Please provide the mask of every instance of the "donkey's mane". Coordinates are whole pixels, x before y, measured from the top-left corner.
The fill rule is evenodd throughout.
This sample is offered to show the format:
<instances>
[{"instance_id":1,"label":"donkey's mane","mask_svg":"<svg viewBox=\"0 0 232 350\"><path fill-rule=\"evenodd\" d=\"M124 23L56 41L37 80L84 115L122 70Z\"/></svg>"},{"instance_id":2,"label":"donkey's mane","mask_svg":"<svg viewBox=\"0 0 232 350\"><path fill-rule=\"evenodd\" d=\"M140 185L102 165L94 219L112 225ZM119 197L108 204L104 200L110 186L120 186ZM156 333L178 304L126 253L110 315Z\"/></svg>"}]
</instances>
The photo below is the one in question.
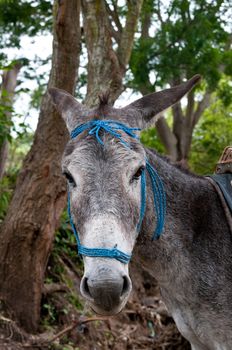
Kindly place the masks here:
<instances>
[{"instance_id":1,"label":"donkey's mane","mask_svg":"<svg viewBox=\"0 0 232 350\"><path fill-rule=\"evenodd\" d=\"M110 92L108 91L101 93L98 95L99 100L99 104L98 108L100 109L105 106L108 106L109 104L109 102Z\"/></svg>"}]
</instances>

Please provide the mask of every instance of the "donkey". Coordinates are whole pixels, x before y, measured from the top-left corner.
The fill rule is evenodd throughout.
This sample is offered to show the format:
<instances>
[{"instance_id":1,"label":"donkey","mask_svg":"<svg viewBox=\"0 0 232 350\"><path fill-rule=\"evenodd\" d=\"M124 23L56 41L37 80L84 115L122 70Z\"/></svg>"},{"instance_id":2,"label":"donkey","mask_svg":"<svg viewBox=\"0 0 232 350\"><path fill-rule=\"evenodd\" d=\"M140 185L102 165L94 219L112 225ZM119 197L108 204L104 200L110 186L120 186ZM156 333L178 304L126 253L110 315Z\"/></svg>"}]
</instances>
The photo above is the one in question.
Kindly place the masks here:
<instances>
[{"instance_id":1,"label":"donkey","mask_svg":"<svg viewBox=\"0 0 232 350\"><path fill-rule=\"evenodd\" d=\"M194 87L201 77L197 76L175 87L147 95L123 108L115 108L109 105L106 98L100 98L99 105L91 110L79 103L67 92L52 87L49 91L53 102L63 118L71 135L63 156L62 168L68 182L70 220L78 242L78 249L84 260L84 273L80 288L82 294L96 313L104 315L113 315L119 313L125 305L132 289L132 284L128 270L128 264L133 250L140 259L143 266L149 270L159 283L162 297L183 336L190 342L193 350L232 350L232 236L217 193L211 183L204 177L191 174L178 168L152 150L144 147L139 141L139 130L145 128L153 117L177 102Z\"/></svg>"}]
</instances>

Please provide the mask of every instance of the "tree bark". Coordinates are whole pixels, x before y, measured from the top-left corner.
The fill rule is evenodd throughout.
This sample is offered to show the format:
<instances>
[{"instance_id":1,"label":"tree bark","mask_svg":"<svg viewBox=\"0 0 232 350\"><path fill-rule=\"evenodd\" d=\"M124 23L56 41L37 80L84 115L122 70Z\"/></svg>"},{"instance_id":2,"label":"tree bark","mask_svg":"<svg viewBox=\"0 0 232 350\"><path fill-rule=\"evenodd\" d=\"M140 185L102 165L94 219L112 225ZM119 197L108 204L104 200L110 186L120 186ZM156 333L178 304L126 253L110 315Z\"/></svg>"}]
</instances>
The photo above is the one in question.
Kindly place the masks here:
<instances>
[{"instance_id":1,"label":"tree bark","mask_svg":"<svg viewBox=\"0 0 232 350\"><path fill-rule=\"evenodd\" d=\"M176 137L171 130L167 123L165 118L162 116L157 120L156 124L157 132L161 141L165 147L166 150L168 154L172 160L176 160L178 156L177 151L177 139Z\"/></svg>"},{"instance_id":2,"label":"tree bark","mask_svg":"<svg viewBox=\"0 0 232 350\"><path fill-rule=\"evenodd\" d=\"M20 62L16 62L12 68L3 73L2 85L1 90L1 104L6 107L5 116L6 114L6 120L10 120L11 118L11 108L13 104L13 102L14 92L16 87L17 81L17 77L20 70L21 66ZM0 180L1 180L4 174L6 162L8 157L8 143L7 136L2 142L0 145Z\"/></svg>"},{"instance_id":3,"label":"tree bark","mask_svg":"<svg viewBox=\"0 0 232 350\"><path fill-rule=\"evenodd\" d=\"M188 102L185 112L182 108L180 103L179 103L172 107L173 113L173 133L177 140L176 148L176 158L172 160L181 163L183 167L188 167L188 159L191 148L192 137L194 128L205 110L210 104L210 99L211 95L210 92L206 91L201 101L197 103L194 98L194 91L191 91L188 95Z\"/></svg>"},{"instance_id":4,"label":"tree bark","mask_svg":"<svg viewBox=\"0 0 232 350\"><path fill-rule=\"evenodd\" d=\"M21 325L29 332L37 330L40 317L40 305L43 286L43 277L52 243L55 229L58 225L60 215L66 203L66 189L65 182L61 174L60 166L62 153L68 137L64 122L53 106L47 91L42 101L38 125L35 136L33 145L25 160L17 181L15 192L6 217L2 226L0 245L0 297ZM75 88L80 50L80 27L79 23L80 7L80 0L59 0L54 2L54 31L52 66L48 87L55 86L73 93Z\"/></svg>"},{"instance_id":5,"label":"tree bark","mask_svg":"<svg viewBox=\"0 0 232 350\"><path fill-rule=\"evenodd\" d=\"M89 106L97 104L99 93L108 91L110 94L109 100L112 104L116 100L123 90L123 86L122 81L128 65L132 49L134 36L142 4L142 0L130 1L127 2L127 9L126 22L124 27L121 26L117 14L116 6L113 15L105 0L100 0L96 1L92 0L86 1L82 0L82 6L84 25L84 31L88 55L88 76L87 95L84 103ZM113 47L114 30L110 21L109 14L111 14L112 19L118 28L117 36L118 48Z\"/></svg>"}]
</instances>

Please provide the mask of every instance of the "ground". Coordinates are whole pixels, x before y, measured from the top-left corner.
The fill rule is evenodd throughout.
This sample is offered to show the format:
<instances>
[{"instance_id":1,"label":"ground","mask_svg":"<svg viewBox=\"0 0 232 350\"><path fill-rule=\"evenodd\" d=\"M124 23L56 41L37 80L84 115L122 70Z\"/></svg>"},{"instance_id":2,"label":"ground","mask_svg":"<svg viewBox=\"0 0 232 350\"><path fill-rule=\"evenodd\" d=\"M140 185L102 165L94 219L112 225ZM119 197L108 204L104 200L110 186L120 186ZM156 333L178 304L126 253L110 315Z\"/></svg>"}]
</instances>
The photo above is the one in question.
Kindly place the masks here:
<instances>
[{"instance_id":1,"label":"ground","mask_svg":"<svg viewBox=\"0 0 232 350\"><path fill-rule=\"evenodd\" d=\"M27 334L14 323L11 319L0 313L0 350L38 349L43 350L51 349L58 350L136 350L148 349L165 350L190 350L188 342L180 335L160 298L159 289L154 279L146 272L141 270L140 266L134 261L131 265L131 275L133 283L133 293L125 309L118 316L104 319L92 313L79 295L78 287L81 275L81 267L72 260L65 252L59 253L55 252L50 259L46 276L41 319L40 332L33 336Z\"/></svg>"}]
</instances>

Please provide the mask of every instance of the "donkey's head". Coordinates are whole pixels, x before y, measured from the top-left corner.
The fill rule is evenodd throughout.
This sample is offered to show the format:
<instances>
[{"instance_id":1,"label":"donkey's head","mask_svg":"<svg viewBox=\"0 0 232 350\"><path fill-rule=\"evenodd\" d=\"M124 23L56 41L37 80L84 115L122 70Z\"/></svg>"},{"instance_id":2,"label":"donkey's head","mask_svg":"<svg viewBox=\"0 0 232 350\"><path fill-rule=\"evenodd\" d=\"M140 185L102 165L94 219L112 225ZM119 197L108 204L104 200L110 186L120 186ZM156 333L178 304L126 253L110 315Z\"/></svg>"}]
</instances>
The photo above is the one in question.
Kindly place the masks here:
<instances>
[{"instance_id":1,"label":"donkey's head","mask_svg":"<svg viewBox=\"0 0 232 350\"><path fill-rule=\"evenodd\" d=\"M71 222L78 242L79 251L83 255L85 272L81 282L81 293L90 303L92 308L98 313L106 315L116 314L123 308L129 296L132 286L128 271L128 263L137 237L139 232L144 213L144 170L146 166L146 153L138 138L139 129L144 128L153 117L178 101L198 82L200 76L196 76L188 81L176 87L148 95L121 109L117 109L108 105L105 98L101 99L98 108L89 110L79 103L67 92L54 88L49 90L54 103L64 119L72 138L67 145L64 153L62 165L63 172L68 181L69 201Z\"/></svg>"}]
</instances>

